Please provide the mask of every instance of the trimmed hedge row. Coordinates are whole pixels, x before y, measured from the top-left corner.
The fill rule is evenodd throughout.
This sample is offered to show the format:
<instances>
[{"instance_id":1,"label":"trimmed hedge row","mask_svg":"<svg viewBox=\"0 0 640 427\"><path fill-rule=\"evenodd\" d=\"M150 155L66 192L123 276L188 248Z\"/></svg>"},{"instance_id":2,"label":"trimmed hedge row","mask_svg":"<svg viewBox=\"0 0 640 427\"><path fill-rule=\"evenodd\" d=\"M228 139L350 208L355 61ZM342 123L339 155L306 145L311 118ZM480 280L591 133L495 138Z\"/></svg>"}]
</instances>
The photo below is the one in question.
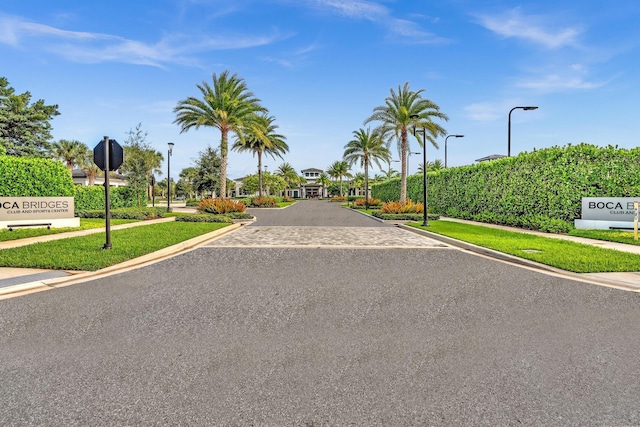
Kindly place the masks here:
<instances>
[{"instance_id":1,"label":"trimmed hedge row","mask_svg":"<svg viewBox=\"0 0 640 427\"><path fill-rule=\"evenodd\" d=\"M126 208L112 209L110 210L111 218L116 219L144 220L164 217L167 211L167 207L157 207L139 208ZM81 218L105 218L105 212L104 207L100 210L77 210L76 215Z\"/></svg>"},{"instance_id":2,"label":"trimmed hedge row","mask_svg":"<svg viewBox=\"0 0 640 427\"><path fill-rule=\"evenodd\" d=\"M581 197L630 197L640 195L640 148L626 149L610 146L602 148L583 143L564 147L554 147L522 153L516 157L507 158L428 173L428 195L430 212L448 216L475 219L484 217L489 222L504 223L523 218L530 222L536 223L535 217L550 220L557 220L570 224L581 215ZM372 186L372 196L384 200L399 200L400 180L396 179ZM422 203L422 175L408 176L407 197ZM550 228L558 226L555 222Z\"/></svg>"},{"instance_id":3,"label":"trimmed hedge row","mask_svg":"<svg viewBox=\"0 0 640 427\"><path fill-rule=\"evenodd\" d=\"M74 184L69 170L62 163L42 158L26 158L10 156L0 156L0 196L7 197L69 197L74 196Z\"/></svg>"},{"instance_id":4,"label":"trimmed hedge row","mask_svg":"<svg viewBox=\"0 0 640 427\"><path fill-rule=\"evenodd\" d=\"M89 186L75 185L75 208L76 212L90 210L104 210L105 206L105 190L103 186ZM110 201L111 209L130 208L137 207L137 196L134 190L129 187L110 188Z\"/></svg>"}]
</instances>

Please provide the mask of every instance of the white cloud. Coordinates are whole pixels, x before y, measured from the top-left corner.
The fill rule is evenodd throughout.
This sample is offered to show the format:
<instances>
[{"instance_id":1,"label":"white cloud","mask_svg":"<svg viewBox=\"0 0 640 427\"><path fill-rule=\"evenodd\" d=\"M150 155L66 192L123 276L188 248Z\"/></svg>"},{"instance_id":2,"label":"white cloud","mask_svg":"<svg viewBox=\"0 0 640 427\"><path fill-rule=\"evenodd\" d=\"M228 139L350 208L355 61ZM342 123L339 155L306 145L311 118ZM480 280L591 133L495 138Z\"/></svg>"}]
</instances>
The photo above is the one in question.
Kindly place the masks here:
<instances>
[{"instance_id":1,"label":"white cloud","mask_svg":"<svg viewBox=\"0 0 640 427\"><path fill-rule=\"evenodd\" d=\"M607 84L607 82L592 82L585 80L579 76L564 76L553 74L542 78L519 82L517 86L535 90L541 92L554 92L566 90L587 89L595 89L603 86Z\"/></svg>"},{"instance_id":2,"label":"white cloud","mask_svg":"<svg viewBox=\"0 0 640 427\"><path fill-rule=\"evenodd\" d=\"M577 26L554 29L544 28L549 25L545 23L543 18L538 16L524 16L518 9L514 9L499 15L482 15L478 17L481 25L495 33L507 38L518 38L526 40L554 49L566 46L575 46L578 42L578 37L582 34L582 29Z\"/></svg>"},{"instance_id":3,"label":"white cloud","mask_svg":"<svg viewBox=\"0 0 640 427\"><path fill-rule=\"evenodd\" d=\"M499 111L498 108L495 104L489 103L476 103L466 106L464 109L470 119L476 121L494 121L505 116L502 107Z\"/></svg>"},{"instance_id":4,"label":"white cloud","mask_svg":"<svg viewBox=\"0 0 640 427\"><path fill-rule=\"evenodd\" d=\"M471 104L465 107L464 110L467 116L470 120L487 122L498 121L506 121L510 110L516 106L531 105L530 103L515 99L504 99L496 102L483 102Z\"/></svg>"},{"instance_id":5,"label":"white cloud","mask_svg":"<svg viewBox=\"0 0 640 427\"><path fill-rule=\"evenodd\" d=\"M0 15L0 42L15 47L26 45L31 49L39 49L57 54L71 61L85 63L118 62L148 65L161 67L165 64L176 63L194 65L197 61L187 55L214 50L237 49L267 45L288 37L273 30L271 34L254 36L239 34L216 37L205 35L192 36L180 35L169 35L155 43L149 43L106 34L64 30L50 26L27 21L19 17Z\"/></svg>"},{"instance_id":6,"label":"white cloud","mask_svg":"<svg viewBox=\"0 0 640 427\"><path fill-rule=\"evenodd\" d=\"M416 22L393 17L391 10L384 6L369 1L357 0L309 0L309 4L314 6L349 18L366 20L385 27L391 35L401 37L403 41L417 44L446 42L447 40L422 29Z\"/></svg>"}]
</instances>

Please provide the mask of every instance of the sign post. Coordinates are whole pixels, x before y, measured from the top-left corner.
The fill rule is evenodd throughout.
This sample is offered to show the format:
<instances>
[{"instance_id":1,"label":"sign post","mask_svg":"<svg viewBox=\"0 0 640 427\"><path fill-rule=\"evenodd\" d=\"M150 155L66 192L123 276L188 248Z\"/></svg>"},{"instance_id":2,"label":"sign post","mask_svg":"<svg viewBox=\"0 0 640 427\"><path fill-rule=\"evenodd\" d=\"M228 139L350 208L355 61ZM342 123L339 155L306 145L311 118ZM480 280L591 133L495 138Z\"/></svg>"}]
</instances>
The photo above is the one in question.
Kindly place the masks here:
<instances>
[{"instance_id":1,"label":"sign post","mask_svg":"<svg viewBox=\"0 0 640 427\"><path fill-rule=\"evenodd\" d=\"M638 239L638 200L634 201L634 240L637 241Z\"/></svg>"},{"instance_id":2,"label":"sign post","mask_svg":"<svg viewBox=\"0 0 640 427\"><path fill-rule=\"evenodd\" d=\"M94 162L105 174L105 179L104 183L105 189L105 200L106 242L102 249L112 249L111 241L110 224L111 215L110 212L110 193L109 172L120 167L124 159L122 147L116 141L111 139L107 135L103 138L94 149Z\"/></svg>"}]
</instances>

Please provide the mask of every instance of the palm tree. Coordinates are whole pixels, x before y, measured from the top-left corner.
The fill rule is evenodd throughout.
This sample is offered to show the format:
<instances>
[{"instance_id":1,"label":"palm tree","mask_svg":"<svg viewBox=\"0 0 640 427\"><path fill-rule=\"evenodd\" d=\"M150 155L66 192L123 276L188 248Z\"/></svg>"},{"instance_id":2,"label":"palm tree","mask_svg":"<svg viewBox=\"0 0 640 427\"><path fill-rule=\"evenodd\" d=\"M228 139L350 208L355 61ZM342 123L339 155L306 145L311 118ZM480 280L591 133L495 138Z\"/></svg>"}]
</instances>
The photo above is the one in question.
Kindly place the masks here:
<instances>
[{"instance_id":1,"label":"palm tree","mask_svg":"<svg viewBox=\"0 0 640 427\"><path fill-rule=\"evenodd\" d=\"M331 165L330 165L326 172L330 176L335 179L339 179L340 187L340 197L343 197L342 178L345 177L351 177L351 174L349 172L349 164L345 161L336 161Z\"/></svg>"},{"instance_id":2,"label":"palm tree","mask_svg":"<svg viewBox=\"0 0 640 427\"><path fill-rule=\"evenodd\" d=\"M51 152L53 157L64 162L70 171L74 168L73 167L88 150L89 150L85 143L75 140L66 140L62 139L54 143Z\"/></svg>"},{"instance_id":3,"label":"palm tree","mask_svg":"<svg viewBox=\"0 0 640 427\"><path fill-rule=\"evenodd\" d=\"M242 131L255 116L255 113L267 111L260 104L260 100L254 97L253 93L249 91L245 82L235 74L229 77L229 70L224 70L218 78L214 72L212 77L213 85L204 82L200 85L196 85L202 95L202 100L194 97L189 97L179 102L173 111L177 116L174 122L181 127L181 133L185 132L192 128L197 129L202 126L217 128L221 132L220 151L221 162L220 183L220 195L226 196L228 144L228 133L233 132L242 137Z\"/></svg>"},{"instance_id":4,"label":"palm tree","mask_svg":"<svg viewBox=\"0 0 640 427\"><path fill-rule=\"evenodd\" d=\"M81 144L84 146L79 148L77 154L76 163L80 170L86 173L89 181L89 186L94 185L95 179L96 176L102 173L99 167L95 165L93 155L94 155L93 151L88 148L85 144Z\"/></svg>"},{"instance_id":5,"label":"palm tree","mask_svg":"<svg viewBox=\"0 0 640 427\"><path fill-rule=\"evenodd\" d=\"M324 172L323 171L315 182L321 185L323 190L322 193L322 197L324 197L325 193L324 189L330 185L331 181L327 173Z\"/></svg>"},{"instance_id":6,"label":"palm tree","mask_svg":"<svg viewBox=\"0 0 640 427\"><path fill-rule=\"evenodd\" d=\"M285 162L281 164L275 172L275 173L283 178L287 183L287 187L291 189L297 188L301 181L301 177L297 173L294 167L290 164Z\"/></svg>"},{"instance_id":7,"label":"palm tree","mask_svg":"<svg viewBox=\"0 0 640 427\"><path fill-rule=\"evenodd\" d=\"M384 140L397 139L401 160L401 187L400 202L404 203L406 199L407 161L406 155L409 149L408 136L408 129L411 124L423 128L434 137L438 135L446 135L445 130L433 122L431 118L438 118L446 121L449 117L440 111L438 105L428 99L422 97L423 88L415 92L410 90L408 81L402 87L398 86L398 93L391 89L391 95L385 99L385 104L374 108L373 114L365 120L364 124L376 121L382 122L373 132L379 133ZM428 136L431 143L437 148L436 140ZM423 142L418 138L419 143L426 149ZM412 116L418 116L416 121Z\"/></svg>"},{"instance_id":8,"label":"palm tree","mask_svg":"<svg viewBox=\"0 0 640 427\"><path fill-rule=\"evenodd\" d=\"M345 150L343 157L351 166L358 161L364 168L365 206L368 210L369 196L369 165L373 162L381 169L381 162L390 162L391 154L388 148L388 144L376 133L371 133L370 129L365 130L361 128L357 131L353 131L354 139L350 141L344 146Z\"/></svg>"},{"instance_id":9,"label":"palm tree","mask_svg":"<svg viewBox=\"0 0 640 427\"><path fill-rule=\"evenodd\" d=\"M263 189L262 160L263 153L269 155L274 159L277 157L282 158L282 155L288 152L289 148L285 141L286 137L275 132L278 126L274 124L275 118L264 114L259 114L254 119L249 121L246 127L238 137L232 148L238 152L249 151L254 153L258 158L258 166L259 196L262 197Z\"/></svg>"},{"instance_id":10,"label":"palm tree","mask_svg":"<svg viewBox=\"0 0 640 427\"><path fill-rule=\"evenodd\" d=\"M426 170L427 172L431 172L438 171L444 169L444 166L441 159L436 159L432 162L427 160L427 166ZM421 162L418 168L418 173L423 173L423 165Z\"/></svg>"}]
</instances>

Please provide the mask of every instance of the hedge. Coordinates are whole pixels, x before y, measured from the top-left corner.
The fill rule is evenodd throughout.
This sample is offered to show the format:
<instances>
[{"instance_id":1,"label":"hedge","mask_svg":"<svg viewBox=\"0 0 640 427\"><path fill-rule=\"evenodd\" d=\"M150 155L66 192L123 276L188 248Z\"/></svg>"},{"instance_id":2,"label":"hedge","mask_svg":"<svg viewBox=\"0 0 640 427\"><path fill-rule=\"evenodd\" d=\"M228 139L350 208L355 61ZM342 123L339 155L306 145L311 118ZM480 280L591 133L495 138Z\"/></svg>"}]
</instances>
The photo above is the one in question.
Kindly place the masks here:
<instances>
[{"instance_id":1,"label":"hedge","mask_svg":"<svg viewBox=\"0 0 640 427\"><path fill-rule=\"evenodd\" d=\"M70 171L61 162L40 158L27 158L11 156L0 156L0 196L7 197L70 197L74 195L74 186Z\"/></svg>"},{"instance_id":2,"label":"hedge","mask_svg":"<svg viewBox=\"0 0 640 427\"><path fill-rule=\"evenodd\" d=\"M105 190L103 186L89 186L75 185L75 212L82 211L105 210ZM128 208L137 207L137 196L134 190L129 187L118 187L116 188L110 188L110 205L111 209Z\"/></svg>"},{"instance_id":3,"label":"hedge","mask_svg":"<svg viewBox=\"0 0 640 427\"><path fill-rule=\"evenodd\" d=\"M624 149L612 146L602 147L582 143L563 147L554 147L522 153L518 156L466 166L451 168L428 173L428 199L429 211L441 215L472 218L482 217L493 218L511 221L515 218L546 218L570 223L581 216L581 197L631 197L640 195L640 148ZM372 196L385 201L400 199L400 179L395 179L372 186ZM416 202L422 202L422 175L412 175L407 179L407 197Z\"/></svg>"}]
</instances>

